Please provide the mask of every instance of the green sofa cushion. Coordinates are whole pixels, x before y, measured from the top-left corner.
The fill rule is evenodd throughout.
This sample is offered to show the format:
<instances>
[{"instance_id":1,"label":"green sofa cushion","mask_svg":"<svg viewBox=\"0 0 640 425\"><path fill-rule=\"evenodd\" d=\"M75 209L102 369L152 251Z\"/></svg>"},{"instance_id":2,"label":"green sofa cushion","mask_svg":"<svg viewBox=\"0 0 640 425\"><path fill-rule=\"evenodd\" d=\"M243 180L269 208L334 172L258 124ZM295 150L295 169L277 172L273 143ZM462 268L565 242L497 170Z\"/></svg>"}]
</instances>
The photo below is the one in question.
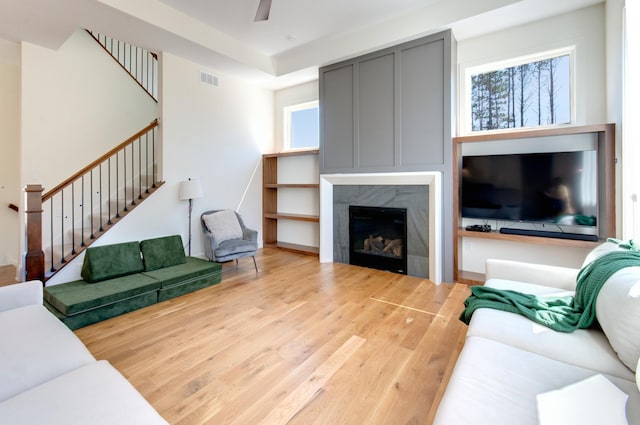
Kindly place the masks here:
<instances>
[{"instance_id":1,"label":"green sofa cushion","mask_svg":"<svg viewBox=\"0 0 640 425\"><path fill-rule=\"evenodd\" d=\"M158 294L156 290L137 296L82 312L68 316L64 315L51 305L45 299L44 306L63 322L69 329L73 330L95 323L157 303Z\"/></svg>"},{"instance_id":2,"label":"green sofa cushion","mask_svg":"<svg viewBox=\"0 0 640 425\"><path fill-rule=\"evenodd\" d=\"M99 307L139 296L146 293L160 289L160 282L152 277L140 274L115 278L98 284L90 284L82 280L75 281L62 284L49 286L44 288L44 298L51 305L66 316L77 314Z\"/></svg>"},{"instance_id":3,"label":"green sofa cushion","mask_svg":"<svg viewBox=\"0 0 640 425\"><path fill-rule=\"evenodd\" d=\"M81 275L86 282L93 283L113 278L124 276L143 271L144 267L140 253L140 244L137 242L128 242L95 247L91 247L86 250L82 268Z\"/></svg>"},{"instance_id":4,"label":"green sofa cushion","mask_svg":"<svg viewBox=\"0 0 640 425\"><path fill-rule=\"evenodd\" d=\"M151 271L185 263L186 259L181 237L178 235L169 236L145 240L140 243L140 248L142 252L144 267L144 271Z\"/></svg>"},{"instance_id":5,"label":"green sofa cushion","mask_svg":"<svg viewBox=\"0 0 640 425\"><path fill-rule=\"evenodd\" d=\"M184 264L177 265L151 271L142 273L145 276L153 278L160 282L161 288L165 288L181 282L220 271L222 266L218 263L208 262L210 261L192 257L186 257Z\"/></svg>"}]
</instances>

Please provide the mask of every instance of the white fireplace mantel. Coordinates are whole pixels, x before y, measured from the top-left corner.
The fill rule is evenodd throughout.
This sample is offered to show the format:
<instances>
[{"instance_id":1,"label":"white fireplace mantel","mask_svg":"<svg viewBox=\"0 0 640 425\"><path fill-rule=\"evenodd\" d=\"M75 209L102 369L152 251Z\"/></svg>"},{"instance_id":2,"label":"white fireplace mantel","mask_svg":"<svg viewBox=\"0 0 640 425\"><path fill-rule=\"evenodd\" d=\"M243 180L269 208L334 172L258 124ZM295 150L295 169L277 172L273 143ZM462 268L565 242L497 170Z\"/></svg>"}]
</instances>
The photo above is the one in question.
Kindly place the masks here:
<instances>
[{"instance_id":1,"label":"white fireplace mantel","mask_svg":"<svg viewBox=\"0 0 640 425\"><path fill-rule=\"evenodd\" d=\"M438 172L409 172L405 173L368 173L346 174L326 174L320 175L320 250L319 254L320 262L334 262L333 243L333 185L427 185L429 189L429 280L437 284L441 283L442 275L442 269L441 200L441 186L442 174Z\"/></svg>"}]
</instances>

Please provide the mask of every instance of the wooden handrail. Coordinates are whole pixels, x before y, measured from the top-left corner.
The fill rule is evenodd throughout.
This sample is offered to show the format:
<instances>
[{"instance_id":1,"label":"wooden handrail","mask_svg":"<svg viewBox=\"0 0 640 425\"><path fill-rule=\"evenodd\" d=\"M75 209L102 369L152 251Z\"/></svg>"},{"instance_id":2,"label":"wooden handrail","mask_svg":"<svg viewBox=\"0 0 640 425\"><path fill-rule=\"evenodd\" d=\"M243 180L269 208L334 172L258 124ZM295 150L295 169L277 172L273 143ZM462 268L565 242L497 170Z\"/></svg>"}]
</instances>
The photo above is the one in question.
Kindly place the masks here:
<instances>
[{"instance_id":1,"label":"wooden handrail","mask_svg":"<svg viewBox=\"0 0 640 425\"><path fill-rule=\"evenodd\" d=\"M62 182L41 197L43 203L59 192L74 181L90 171L111 156L118 152L126 146L151 130L158 126L158 120L156 117L149 125L138 132L97 159Z\"/></svg>"},{"instance_id":2,"label":"wooden handrail","mask_svg":"<svg viewBox=\"0 0 640 425\"><path fill-rule=\"evenodd\" d=\"M126 67L126 61L124 64L117 55L107 47L106 42L107 37L114 41L116 41L119 46L120 41L111 38L103 34L105 38L105 42L100 40L100 34L92 32L91 30L85 29L85 30L101 47L106 53L110 55L127 74L150 96L153 101L157 103L159 101L154 94L155 90L151 87L146 87L141 78L129 68ZM131 48L140 49L144 52L146 52L153 57L156 62L158 61L158 55L155 53L146 49L137 47L124 42L125 45L131 46Z\"/></svg>"}]
</instances>

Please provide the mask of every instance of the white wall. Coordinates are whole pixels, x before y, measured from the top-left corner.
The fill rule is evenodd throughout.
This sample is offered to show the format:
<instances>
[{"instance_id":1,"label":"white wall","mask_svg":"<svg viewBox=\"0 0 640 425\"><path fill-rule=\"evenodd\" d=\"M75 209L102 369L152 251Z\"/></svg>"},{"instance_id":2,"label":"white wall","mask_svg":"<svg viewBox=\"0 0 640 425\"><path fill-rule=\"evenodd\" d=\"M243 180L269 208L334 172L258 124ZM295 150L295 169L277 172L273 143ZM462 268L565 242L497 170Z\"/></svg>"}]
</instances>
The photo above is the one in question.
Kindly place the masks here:
<instances>
[{"instance_id":1,"label":"white wall","mask_svg":"<svg viewBox=\"0 0 640 425\"><path fill-rule=\"evenodd\" d=\"M283 150L284 136L284 121L283 110L285 107L312 101L319 99L319 87L318 79L310 82L302 84L279 90L275 92L275 113L274 152L278 152Z\"/></svg>"},{"instance_id":2,"label":"white wall","mask_svg":"<svg viewBox=\"0 0 640 425\"><path fill-rule=\"evenodd\" d=\"M205 197L194 201L193 253L203 253L199 224L199 215L206 210L231 208L239 212L248 227L259 231L259 241L261 241L262 215L262 177L261 164L262 154L273 148L273 91L253 87L240 79L219 74L215 71L204 70L219 76L220 86L215 87L201 83L199 77L201 66L173 55L163 53L162 74L162 123L164 158L164 176L172 192L178 211L178 220L186 235L186 202L177 201L177 189L179 182L191 178L201 178Z\"/></svg>"},{"instance_id":3,"label":"white wall","mask_svg":"<svg viewBox=\"0 0 640 425\"><path fill-rule=\"evenodd\" d=\"M24 42L22 46L22 143L22 184L42 184L47 191L147 125L158 116L158 107L122 69L84 30L78 30L56 51Z\"/></svg>"},{"instance_id":4,"label":"white wall","mask_svg":"<svg viewBox=\"0 0 640 425\"><path fill-rule=\"evenodd\" d=\"M19 263L19 214L6 207L11 203L17 205L21 204L20 180L19 175L19 129L20 81L20 44L14 43L0 39L0 152L0 203L0 265L12 264L18 267Z\"/></svg>"},{"instance_id":5,"label":"white wall","mask_svg":"<svg viewBox=\"0 0 640 425\"><path fill-rule=\"evenodd\" d=\"M640 7L637 1L608 0L606 4L607 20L607 56L608 110L609 120L617 123L616 141L621 163L616 176L618 182L623 182L617 186L616 196L620 201L617 211L619 216L618 231L623 239L640 239L640 209L638 205L638 194L640 190L640 173L637 165L640 158L640 150L638 140L640 136L640 126L637 120L637 107L640 88L637 77L639 71L640 29ZM620 38L623 17L626 13L626 47ZM626 49L626 69L621 69L620 65L623 61L622 52ZM619 102L622 98L624 106ZM624 126L620 125L624 120Z\"/></svg>"},{"instance_id":6,"label":"white wall","mask_svg":"<svg viewBox=\"0 0 640 425\"><path fill-rule=\"evenodd\" d=\"M624 177L622 169L628 167L636 167L637 161L628 162L629 157L623 156L622 132L623 110L622 102L623 96L623 39L622 35L623 29L623 14L624 0L607 0L605 4L606 30L606 82L607 96L606 100L607 110L607 122L616 123L615 141L616 145L616 154L619 159L615 177L617 182L616 189L616 214L617 234L621 237L627 233L625 227L629 227L628 222L623 220L623 215L629 215L628 202L629 198L624 199L623 187L628 186L627 182L623 182Z\"/></svg>"},{"instance_id":7,"label":"white wall","mask_svg":"<svg viewBox=\"0 0 640 425\"><path fill-rule=\"evenodd\" d=\"M288 106L318 100L319 96L318 80L283 89L275 92L275 141L276 151L283 151L284 139L284 120L283 109ZM318 156L295 156L279 158L278 173L278 181L282 183L319 183L319 169ZM311 189L278 189L278 209L282 212L307 215L319 215L319 191ZM319 236L319 223L279 220L277 240L302 245L318 247L320 243Z\"/></svg>"},{"instance_id":8,"label":"white wall","mask_svg":"<svg viewBox=\"0 0 640 425\"><path fill-rule=\"evenodd\" d=\"M205 197L193 200L192 227L192 256L204 256L199 219L200 214L206 210L231 208L238 211L248 227L258 230L261 245L262 211L262 186L261 155L273 148L273 92L252 86L239 79L223 75L171 54L163 53L161 57L161 114L160 125L163 142L163 172L165 184L152 196L97 241L94 246L175 234L180 234L186 246L188 239L188 202L177 199L179 182L191 178L200 178ZM57 274L48 284L62 283L79 278L83 255ZM219 76L220 86L214 87L201 83L199 79L200 70Z\"/></svg>"},{"instance_id":9,"label":"white wall","mask_svg":"<svg viewBox=\"0 0 640 425\"><path fill-rule=\"evenodd\" d=\"M608 121L606 87L605 8L603 3L595 6L525 25L458 42L459 105L463 104L464 88L461 84L466 68L483 64L560 48L575 45L575 92L576 124L601 124ZM571 248L517 243L471 238L464 238L459 245L461 270L484 273L484 265L486 258L492 257L578 267L589 248Z\"/></svg>"}]
</instances>

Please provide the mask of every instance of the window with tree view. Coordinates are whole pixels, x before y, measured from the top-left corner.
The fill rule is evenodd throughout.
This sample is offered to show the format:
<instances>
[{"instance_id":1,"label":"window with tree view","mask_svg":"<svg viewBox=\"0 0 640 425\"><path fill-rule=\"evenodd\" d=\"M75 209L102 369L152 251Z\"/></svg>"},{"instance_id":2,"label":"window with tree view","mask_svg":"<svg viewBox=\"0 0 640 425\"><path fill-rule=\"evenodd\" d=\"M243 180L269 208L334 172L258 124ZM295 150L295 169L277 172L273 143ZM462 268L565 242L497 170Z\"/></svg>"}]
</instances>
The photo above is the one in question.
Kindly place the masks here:
<instances>
[{"instance_id":1,"label":"window with tree view","mask_svg":"<svg viewBox=\"0 0 640 425\"><path fill-rule=\"evenodd\" d=\"M561 55L484 72L471 74L471 131L480 131L526 127L545 126L571 123L571 54L565 53Z\"/></svg>"}]
</instances>

